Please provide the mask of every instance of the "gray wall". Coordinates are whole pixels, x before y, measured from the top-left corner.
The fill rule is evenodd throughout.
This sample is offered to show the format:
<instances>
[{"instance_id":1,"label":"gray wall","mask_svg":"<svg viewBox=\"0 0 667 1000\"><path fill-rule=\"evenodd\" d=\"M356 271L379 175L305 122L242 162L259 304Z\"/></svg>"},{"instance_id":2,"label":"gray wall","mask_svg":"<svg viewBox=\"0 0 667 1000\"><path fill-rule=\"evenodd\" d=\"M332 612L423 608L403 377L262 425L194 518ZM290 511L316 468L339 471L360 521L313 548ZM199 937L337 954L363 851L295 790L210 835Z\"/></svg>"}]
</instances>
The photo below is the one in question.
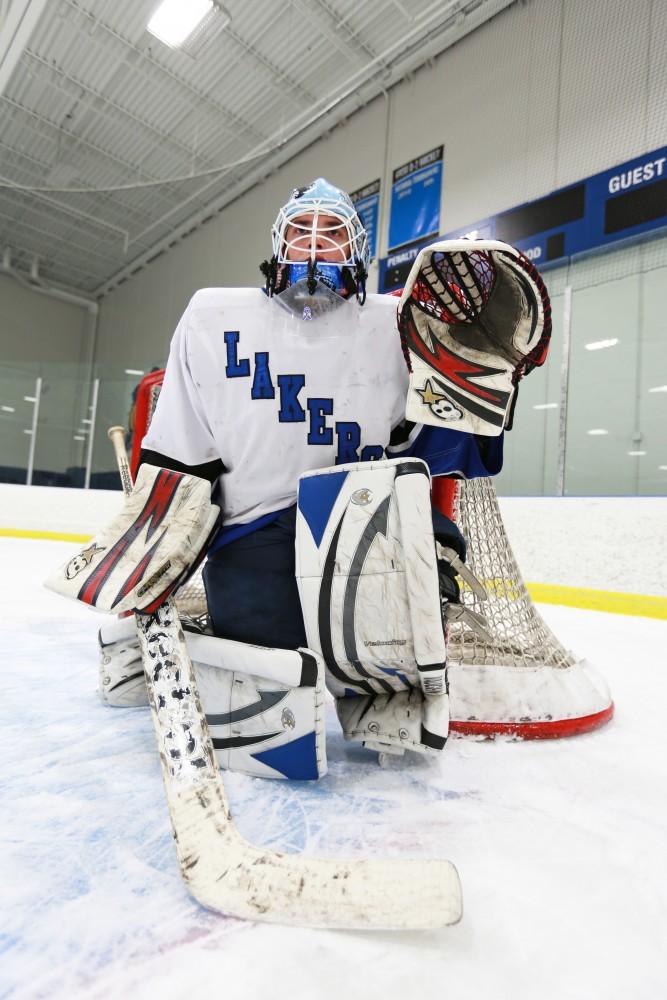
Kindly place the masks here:
<instances>
[{"instance_id":1,"label":"gray wall","mask_svg":"<svg viewBox=\"0 0 667 1000\"><path fill-rule=\"evenodd\" d=\"M36 468L45 467L62 471L72 466L82 465L85 445L74 440L74 432L81 418L88 417L88 379L93 351L93 324L90 312L84 308L59 301L26 288L7 275L0 275L0 406L13 407L13 413L0 409L0 467L25 468L28 456L33 404L23 397L34 395L37 376L43 378L43 392L40 409L40 424L35 457Z\"/></svg>"},{"instance_id":2,"label":"gray wall","mask_svg":"<svg viewBox=\"0 0 667 1000\"><path fill-rule=\"evenodd\" d=\"M26 288L7 275L0 274L0 358L4 364L21 365L32 365L36 363L63 363L76 364L90 362L92 343L88 309L56 300Z\"/></svg>"}]
</instances>

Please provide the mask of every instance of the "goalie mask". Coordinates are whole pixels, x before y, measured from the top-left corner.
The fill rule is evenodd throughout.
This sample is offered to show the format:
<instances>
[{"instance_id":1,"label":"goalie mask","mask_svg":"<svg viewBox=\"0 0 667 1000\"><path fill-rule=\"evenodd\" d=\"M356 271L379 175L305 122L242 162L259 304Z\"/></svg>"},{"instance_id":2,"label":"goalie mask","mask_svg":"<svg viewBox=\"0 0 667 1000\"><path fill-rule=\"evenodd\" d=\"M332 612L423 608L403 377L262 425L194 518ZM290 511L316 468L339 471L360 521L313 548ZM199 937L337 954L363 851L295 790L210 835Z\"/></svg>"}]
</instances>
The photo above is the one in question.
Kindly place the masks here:
<instances>
[{"instance_id":1,"label":"goalie mask","mask_svg":"<svg viewBox=\"0 0 667 1000\"><path fill-rule=\"evenodd\" d=\"M280 210L272 228L272 256L270 261L264 261L260 268L266 279L266 290L269 295L283 295L288 289L292 290L288 306L293 312L297 297L304 318L311 318L318 299L330 304L355 295L363 305L369 257L367 234L348 195L321 177L307 187L294 190L288 201Z\"/></svg>"}]
</instances>

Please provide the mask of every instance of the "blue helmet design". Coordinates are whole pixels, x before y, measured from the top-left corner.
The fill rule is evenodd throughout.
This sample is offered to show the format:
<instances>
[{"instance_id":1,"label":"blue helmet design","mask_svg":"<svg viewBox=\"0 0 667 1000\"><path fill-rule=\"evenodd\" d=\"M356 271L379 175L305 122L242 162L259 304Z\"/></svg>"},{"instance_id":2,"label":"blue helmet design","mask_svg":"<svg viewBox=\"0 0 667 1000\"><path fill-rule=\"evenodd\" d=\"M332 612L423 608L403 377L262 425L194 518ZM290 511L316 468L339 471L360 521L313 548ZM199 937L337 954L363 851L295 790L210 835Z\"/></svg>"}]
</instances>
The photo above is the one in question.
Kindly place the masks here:
<instances>
[{"instance_id":1,"label":"blue helmet design","mask_svg":"<svg viewBox=\"0 0 667 1000\"><path fill-rule=\"evenodd\" d=\"M367 234L351 200L347 194L323 178L318 178L306 187L293 190L288 201L280 210L271 230L273 255L271 265L267 261L262 267L270 286L270 270L275 276L275 285L285 287L305 278L312 282L313 288L318 281L337 292L356 290L357 295L363 302L365 281L370 260Z\"/></svg>"},{"instance_id":2,"label":"blue helmet design","mask_svg":"<svg viewBox=\"0 0 667 1000\"><path fill-rule=\"evenodd\" d=\"M315 233L321 237L323 250L341 249L345 259L339 263L353 267L360 262L367 271L370 259L367 235L351 200L347 194L323 178L318 178L305 188L295 189L287 202L280 210L272 229L273 254L279 264L288 262L290 250L303 249L307 242L311 242L311 249L316 257L315 241L310 241L311 234ZM331 219L323 225L316 225L322 216ZM310 216L308 221L300 222L301 216ZM340 239L341 228L345 237Z\"/></svg>"}]
</instances>

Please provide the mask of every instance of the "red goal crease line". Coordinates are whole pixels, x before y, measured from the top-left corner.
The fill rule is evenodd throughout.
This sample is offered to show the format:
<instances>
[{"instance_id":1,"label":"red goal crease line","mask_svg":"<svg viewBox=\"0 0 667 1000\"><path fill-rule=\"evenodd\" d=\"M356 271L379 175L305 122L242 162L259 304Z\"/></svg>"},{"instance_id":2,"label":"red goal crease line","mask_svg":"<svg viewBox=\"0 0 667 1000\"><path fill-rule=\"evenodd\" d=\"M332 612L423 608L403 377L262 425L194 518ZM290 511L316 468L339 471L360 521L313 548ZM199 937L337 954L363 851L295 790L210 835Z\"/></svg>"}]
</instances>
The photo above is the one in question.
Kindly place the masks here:
<instances>
[{"instance_id":1,"label":"red goal crease line","mask_svg":"<svg viewBox=\"0 0 667 1000\"><path fill-rule=\"evenodd\" d=\"M667 597L610 591L553 584L527 583L526 586L531 597L537 603L558 605L617 614L667 620ZM0 527L0 537L21 538L82 543L90 541L93 536L88 534L9 528Z\"/></svg>"}]
</instances>

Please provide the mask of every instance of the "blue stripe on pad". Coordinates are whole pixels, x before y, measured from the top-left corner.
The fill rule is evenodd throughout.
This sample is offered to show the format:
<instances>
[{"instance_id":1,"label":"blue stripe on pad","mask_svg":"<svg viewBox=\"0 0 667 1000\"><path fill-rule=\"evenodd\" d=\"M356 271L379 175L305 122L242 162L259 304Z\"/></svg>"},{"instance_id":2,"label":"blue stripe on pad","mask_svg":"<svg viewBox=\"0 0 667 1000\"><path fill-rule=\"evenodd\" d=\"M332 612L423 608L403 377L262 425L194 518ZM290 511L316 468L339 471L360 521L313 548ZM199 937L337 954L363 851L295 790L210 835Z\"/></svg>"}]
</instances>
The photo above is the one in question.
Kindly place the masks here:
<instances>
[{"instance_id":1,"label":"blue stripe on pad","mask_svg":"<svg viewBox=\"0 0 667 1000\"><path fill-rule=\"evenodd\" d=\"M315 731L313 731L280 747L251 755L256 759L292 780L317 780L318 774Z\"/></svg>"},{"instance_id":2,"label":"blue stripe on pad","mask_svg":"<svg viewBox=\"0 0 667 1000\"><path fill-rule=\"evenodd\" d=\"M348 473L343 471L318 475L308 476L301 480L299 484L298 506L309 527L316 545L319 547L326 527L329 521L331 513Z\"/></svg>"}]
</instances>

